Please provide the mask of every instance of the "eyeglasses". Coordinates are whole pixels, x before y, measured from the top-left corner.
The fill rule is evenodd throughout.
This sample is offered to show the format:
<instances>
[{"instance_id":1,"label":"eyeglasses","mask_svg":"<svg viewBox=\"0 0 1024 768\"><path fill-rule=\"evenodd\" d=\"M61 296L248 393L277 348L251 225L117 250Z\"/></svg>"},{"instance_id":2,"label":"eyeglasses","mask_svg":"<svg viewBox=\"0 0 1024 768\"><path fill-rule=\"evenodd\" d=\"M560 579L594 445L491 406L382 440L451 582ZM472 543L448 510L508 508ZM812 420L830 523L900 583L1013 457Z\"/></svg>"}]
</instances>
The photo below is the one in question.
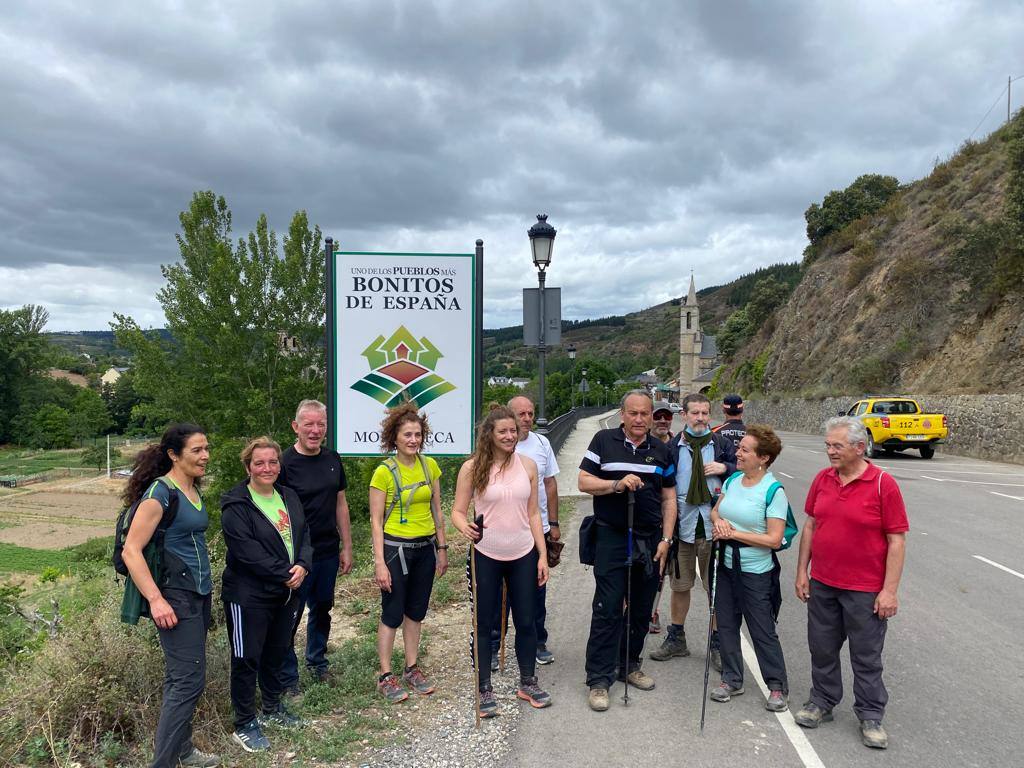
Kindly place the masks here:
<instances>
[{"instance_id":1,"label":"eyeglasses","mask_svg":"<svg viewBox=\"0 0 1024 768\"><path fill-rule=\"evenodd\" d=\"M850 446L852 444L846 443L833 443L825 442L824 445L826 451L840 451Z\"/></svg>"},{"instance_id":2,"label":"eyeglasses","mask_svg":"<svg viewBox=\"0 0 1024 768\"><path fill-rule=\"evenodd\" d=\"M672 414L666 414L662 412L661 414L653 414L653 420L660 421L671 421L673 417Z\"/></svg>"}]
</instances>

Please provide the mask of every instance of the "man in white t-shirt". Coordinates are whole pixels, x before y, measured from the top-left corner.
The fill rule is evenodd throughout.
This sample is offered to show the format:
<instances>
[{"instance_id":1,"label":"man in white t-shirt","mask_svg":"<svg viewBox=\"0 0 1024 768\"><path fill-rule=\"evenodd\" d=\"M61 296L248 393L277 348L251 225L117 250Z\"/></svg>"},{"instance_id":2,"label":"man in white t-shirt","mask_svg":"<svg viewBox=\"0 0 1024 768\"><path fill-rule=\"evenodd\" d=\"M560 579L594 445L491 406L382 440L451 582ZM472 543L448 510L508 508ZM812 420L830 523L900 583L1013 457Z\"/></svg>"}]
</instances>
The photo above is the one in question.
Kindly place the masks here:
<instances>
[{"instance_id":1,"label":"man in white t-shirt","mask_svg":"<svg viewBox=\"0 0 1024 768\"><path fill-rule=\"evenodd\" d=\"M559 471L555 455L547 438L531 431L534 421L534 404L527 396L516 396L509 401L508 406L515 413L519 439L516 452L529 457L537 464L538 498L544 534L553 541L560 540L558 494L556 476ZM546 585L538 588L535 612L537 637L538 641L536 659L539 664L550 664L554 659L553 655L547 648L547 631L544 625L546 617Z\"/></svg>"}]
</instances>

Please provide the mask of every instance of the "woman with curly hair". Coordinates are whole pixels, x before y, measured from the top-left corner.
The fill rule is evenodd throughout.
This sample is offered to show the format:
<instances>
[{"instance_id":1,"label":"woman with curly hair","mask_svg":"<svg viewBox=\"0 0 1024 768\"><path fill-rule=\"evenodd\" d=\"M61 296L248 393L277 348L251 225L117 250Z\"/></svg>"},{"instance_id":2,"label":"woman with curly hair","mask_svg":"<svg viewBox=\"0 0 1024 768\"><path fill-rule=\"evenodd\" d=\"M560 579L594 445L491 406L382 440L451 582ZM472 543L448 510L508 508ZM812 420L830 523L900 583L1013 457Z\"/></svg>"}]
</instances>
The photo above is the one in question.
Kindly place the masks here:
<instances>
[{"instance_id":1,"label":"woman with curly hair","mask_svg":"<svg viewBox=\"0 0 1024 768\"><path fill-rule=\"evenodd\" d=\"M122 557L133 582L148 605L148 614L156 625L165 660L165 676L161 709L155 740L154 768L173 768L178 765L206 768L219 764L219 758L196 749L192 743L192 718L199 698L205 686L206 638L210 624L212 583L205 535L209 517L198 489L209 459L209 445L203 429L195 424L172 424L164 433L159 443L142 450L135 459L131 476L122 497L126 505L138 503L124 543ZM159 529L162 534L162 568L154 574L142 552Z\"/></svg>"},{"instance_id":2,"label":"woman with curly hair","mask_svg":"<svg viewBox=\"0 0 1024 768\"><path fill-rule=\"evenodd\" d=\"M436 690L418 666L418 646L435 576L443 575L448 565L445 531L440 502L440 468L435 460L420 453L430 434L428 421L413 402L390 409L381 426L381 445L383 453L395 452L377 467L370 482L369 501L376 584L381 588L381 609L377 647L380 664L377 689L388 702L397 703L409 698L402 681L418 694L427 695ZM400 682L392 672L392 654L397 628L402 626L406 665Z\"/></svg>"},{"instance_id":3,"label":"woman with curly hair","mask_svg":"<svg viewBox=\"0 0 1024 768\"><path fill-rule=\"evenodd\" d=\"M516 630L515 648L520 674L517 696L538 709L551 704L550 694L540 688L535 672L537 639L534 612L536 590L548 581L546 549L537 497L537 468L532 459L516 453L518 434L515 413L507 407L499 406L492 409L479 428L474 454L460 469L452 512L453 525L472 543L470 573L476 573L476 636L472 639L478 654L479 715L486 718L498 715L497 701L490 682L491 631L495 616L500 616L501 585L505 583ZM469 522L468 513L472 502L476 521Z\"/></svg>"}]
</instances>

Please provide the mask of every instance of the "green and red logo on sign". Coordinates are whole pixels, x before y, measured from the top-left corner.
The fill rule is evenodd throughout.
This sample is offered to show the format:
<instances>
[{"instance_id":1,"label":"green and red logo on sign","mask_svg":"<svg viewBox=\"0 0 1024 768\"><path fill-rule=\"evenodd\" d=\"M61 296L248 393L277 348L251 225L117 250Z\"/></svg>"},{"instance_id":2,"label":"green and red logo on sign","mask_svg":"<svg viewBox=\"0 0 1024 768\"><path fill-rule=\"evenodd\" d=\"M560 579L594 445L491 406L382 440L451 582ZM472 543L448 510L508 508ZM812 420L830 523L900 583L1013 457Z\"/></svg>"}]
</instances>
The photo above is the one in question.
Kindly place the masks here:
<instances>
[{"instance_id":1,"label":"green and red logo on sign","mask_svg":"<svg viewBox=\"0 0 1024 768\"><path fill-rule=\"evenodd\" d=\"M417 340L404 326L400 326L387 340L380 334L362 353L371 368L370 372L352 385L351 389L365 394L390 408L407 401L413 402L420 408L457 387L434 372L442 353L425 336Z\"/></svg>"}]
</instances>

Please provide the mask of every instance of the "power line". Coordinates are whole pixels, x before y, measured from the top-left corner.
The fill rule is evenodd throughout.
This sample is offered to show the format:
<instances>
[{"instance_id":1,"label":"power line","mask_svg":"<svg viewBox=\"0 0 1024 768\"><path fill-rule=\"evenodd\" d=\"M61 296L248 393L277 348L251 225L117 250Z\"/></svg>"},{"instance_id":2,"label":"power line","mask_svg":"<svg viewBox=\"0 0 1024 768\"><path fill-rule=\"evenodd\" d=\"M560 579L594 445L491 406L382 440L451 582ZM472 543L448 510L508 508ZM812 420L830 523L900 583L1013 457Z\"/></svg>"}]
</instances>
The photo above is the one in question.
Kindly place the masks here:
<instances>
[{"instance_id":1,"label":"power line","mask_svg":"<svg viewBox=\"0 0 1024 768\"><path fill-rule=\"evenodd\" d=\"M975 128L968 137L968 141L970 141L995 107L1001 100L1003 95L1007 92L1008 86L1004 86L988 110Z\"/></svg>"}]
</instances>

